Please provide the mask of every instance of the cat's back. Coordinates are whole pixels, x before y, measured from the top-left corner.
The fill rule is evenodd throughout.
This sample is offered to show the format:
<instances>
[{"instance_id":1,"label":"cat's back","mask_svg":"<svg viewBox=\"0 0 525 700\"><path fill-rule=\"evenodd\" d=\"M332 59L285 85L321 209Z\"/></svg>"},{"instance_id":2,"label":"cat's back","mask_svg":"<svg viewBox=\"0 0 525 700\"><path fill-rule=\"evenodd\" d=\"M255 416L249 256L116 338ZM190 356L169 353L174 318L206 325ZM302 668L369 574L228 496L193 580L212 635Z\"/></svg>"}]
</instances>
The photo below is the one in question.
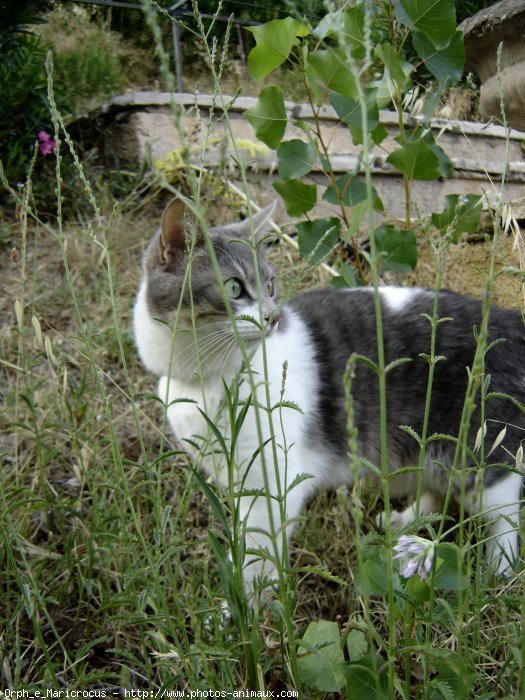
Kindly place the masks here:
<instances>
[{"instance_id":1,"label":"cat's back","mask_svg":"<svg viewBox=\"0 0 525 700\"><path fill-rule=\"evenodd\" d=\"M439 322L436 328L434 353L442 359L436 364L432 388L431 432L455 435L458 428L468 382L468 367L472 366L476 353L478 332L482 324L482 302L443 290L436 299L434 290L420 288L380 287L379 294L385 366L397 360L405 359L387 372L387 394L389 429L400 444L398 425L410 425L418 430L424 414L429 372L428 358L432 344L432 319L436 302ZM313 439L330 444L341 456L347 452L347 424L344 376L351 355L362 356L377 364L378 348L374 289L369 288L342 290L325 289L305 292L286 305L303 325L313 351L313 360L318 386L315 419L309 423ZM490 310L485 368L492 391L511 396L525 404L525 330L521 313L492 306ZM366 364L357 358L352 373L352 391L355 421L364 446L373 451L379 432L379 391L377 374ZM496 400L490 402L487 412L515 425L524 426L525 419L510 401Z\"/></svg>"},{"instance_id":2,"label":"cat's back","mask_svg":"<svg viewBox=\"0 0 525 700\"><path fill-rule=\"evenodd\" d=\"M331 345L336 350L356 352L371 358L377 357L377 329L374 290L368 287L351 289L321 289L304 292L289 303L289 307L302 318L317 344L329 352ZM384 286L379 288L382 329L387 356L402 350L428 352L431 329L430 319L434 314L436 295L434 290L416 287ZM481 328L483 313L482 302L447 290L439 291L437 299L437 317L442 320L437 334L438 340L456 350L463 348L467 353L475 350L476 342L475 331ZM525 352L525 327L522 314L514 310L504 309L491 305L489 317L489 343L500 338L506 342L505 354L512 356L521 355L522 359Z\"/></svg>"}]
</instances>

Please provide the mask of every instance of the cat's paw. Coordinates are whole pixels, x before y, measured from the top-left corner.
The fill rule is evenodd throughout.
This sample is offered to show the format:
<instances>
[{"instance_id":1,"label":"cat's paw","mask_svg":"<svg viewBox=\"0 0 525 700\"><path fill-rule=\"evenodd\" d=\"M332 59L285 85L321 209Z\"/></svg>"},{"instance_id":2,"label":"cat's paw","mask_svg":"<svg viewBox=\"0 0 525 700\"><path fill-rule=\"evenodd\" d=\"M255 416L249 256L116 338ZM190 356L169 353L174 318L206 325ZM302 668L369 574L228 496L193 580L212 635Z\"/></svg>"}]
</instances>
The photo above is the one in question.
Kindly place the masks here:
<instances>
[{"instance_id":1,"label":"cat's paw","mask_svg":"<svg viewBox=\"0 0 525 700\"><path fill-rule=\"evenodd\" d=\"M402 527L406 524L404 514L404 512L394 510L390 510L390 520L391 528L394 530L400 529ZM376 515L375 522L377 528L384 531L386 526L387 516L386 511L382 511Z\"/></svg>"}]
</instances>

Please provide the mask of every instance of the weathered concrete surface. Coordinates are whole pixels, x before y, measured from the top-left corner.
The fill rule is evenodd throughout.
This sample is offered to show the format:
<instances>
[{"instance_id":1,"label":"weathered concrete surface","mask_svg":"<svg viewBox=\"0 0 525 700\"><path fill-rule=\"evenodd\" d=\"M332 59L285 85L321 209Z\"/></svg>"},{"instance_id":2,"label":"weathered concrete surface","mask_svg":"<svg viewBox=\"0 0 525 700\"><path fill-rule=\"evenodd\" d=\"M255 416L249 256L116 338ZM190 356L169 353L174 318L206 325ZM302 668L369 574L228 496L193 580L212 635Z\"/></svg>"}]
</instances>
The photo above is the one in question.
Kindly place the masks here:
<instances>
[{"instance_id":1,"label":"weathered concrete surface","mask_svg":"<svg viewBox=\"0 0 525 700\"><path fill-rule=\"evenodd\" d=\"M466 19L459 27L464 34L466 57L465 69L475 71L482 81L479 110L482 117L488 119L492 117L501 120L500 95L502 91L506 116L509 126L525 132L525 0L503 0ZM497 56L500 43L502 44L500 67L500 74L498 77Z\"/></svg>"},{"instance_id":2,"label":"weathered concrete surface","mask_svg":"<svg viewBox=\"0 0 525 700\"><path fill-rule=\"evenodd\" d=\"M228 107L226 119L224 109L214 104L211 97L182 94L139 92L117 97L104 106L96 118L103 136L103 148L125 161L140 161L161 159L184 146L189 149L192 163L208 165L226 164L231 170L232 179L236 178L233 157L235 150L230 137L233 133L241 157L250 171L250 177L272 193L271 182L278 177L276 154L268 149L252 150L258 142L253 129L242 113L256 103L255 97L223 98ZM416 218L441 209L446 194L485 193L492 201L498 198L503 171L507 170L504 188L504 196L511 201L522 198L525 190L525 163L523 157L525 134L511 130L508 145L503 127L466 122L437 120L432 125L434 136L454 164L452 177L444 180L414 182L412 189L412 216ZM319 130L335 171L342 174L356 168L360 147L353 144L348 128L342 124L331 106L323 108L321 120L315 122L310 106L287 102L288 124L284 139L298 138L305 140L305 134L293 123L300 118ZM371 152L373 181L390 217L405 217L405 194L402 176L386 161L388 154L398 146L394 139L398 132L397 115L383 110L380 118L390 135ZM319 171L311 174L322 192L327 178ZM315 215L329 215L332 206L321 201ZM418 124L415 118L405 114L405 126L409 128ZM177 105L175 119L170 100Z\"/></svg>"}]
</instances>

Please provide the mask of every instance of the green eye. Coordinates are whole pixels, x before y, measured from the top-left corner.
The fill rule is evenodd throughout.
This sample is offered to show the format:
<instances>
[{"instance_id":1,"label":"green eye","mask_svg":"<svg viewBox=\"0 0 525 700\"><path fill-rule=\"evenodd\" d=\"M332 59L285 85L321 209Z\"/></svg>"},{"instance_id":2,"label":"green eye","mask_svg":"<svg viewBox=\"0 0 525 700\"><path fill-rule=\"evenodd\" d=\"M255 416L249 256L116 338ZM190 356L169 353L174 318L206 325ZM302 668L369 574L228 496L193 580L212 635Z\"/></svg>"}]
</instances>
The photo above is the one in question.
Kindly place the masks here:
<instances>
[{"instance_id":1,"label":"green eye","mask_svg":"<svg viewBox=\"0 0 525 700\"><path fill-rule=\"evenodd\" d=\"M225 291L227 295L230 299L237 299L241 297L244 292L244 288L242 282L236 278L232 278L225 281L224 284Z\"/></svg>"},{"instance_id":2,"label":"green eye","mask_svg":"<svg viewBox=\"0 0 525 700\"><path fill-rule=\"evenodd\" d=\"M269 280L267 283L267 292L269 296L273 296L275 292L275 285L274 280Z\"/></svg>"}]
</instances>

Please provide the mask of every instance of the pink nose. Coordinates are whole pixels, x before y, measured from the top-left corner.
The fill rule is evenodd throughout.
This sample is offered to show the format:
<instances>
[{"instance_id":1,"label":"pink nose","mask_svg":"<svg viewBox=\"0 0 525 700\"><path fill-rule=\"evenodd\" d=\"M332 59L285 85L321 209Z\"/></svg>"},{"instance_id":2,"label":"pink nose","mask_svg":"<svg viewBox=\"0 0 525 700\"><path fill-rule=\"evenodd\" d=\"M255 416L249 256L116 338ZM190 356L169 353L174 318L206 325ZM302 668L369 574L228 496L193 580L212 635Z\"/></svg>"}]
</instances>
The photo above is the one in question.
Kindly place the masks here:
<instances>
[{"instance_id":1,"label":"pink nose","mask_svg":"<svg viewBox=\"0 0 525 700\"><path fill-rule=\"evenodd\" d=\"M265 315L265 320L271 327L275 327L278 323L280 319L280 315L279 311L274 311L270 313Z\"/></svg>"}]
</instances>

